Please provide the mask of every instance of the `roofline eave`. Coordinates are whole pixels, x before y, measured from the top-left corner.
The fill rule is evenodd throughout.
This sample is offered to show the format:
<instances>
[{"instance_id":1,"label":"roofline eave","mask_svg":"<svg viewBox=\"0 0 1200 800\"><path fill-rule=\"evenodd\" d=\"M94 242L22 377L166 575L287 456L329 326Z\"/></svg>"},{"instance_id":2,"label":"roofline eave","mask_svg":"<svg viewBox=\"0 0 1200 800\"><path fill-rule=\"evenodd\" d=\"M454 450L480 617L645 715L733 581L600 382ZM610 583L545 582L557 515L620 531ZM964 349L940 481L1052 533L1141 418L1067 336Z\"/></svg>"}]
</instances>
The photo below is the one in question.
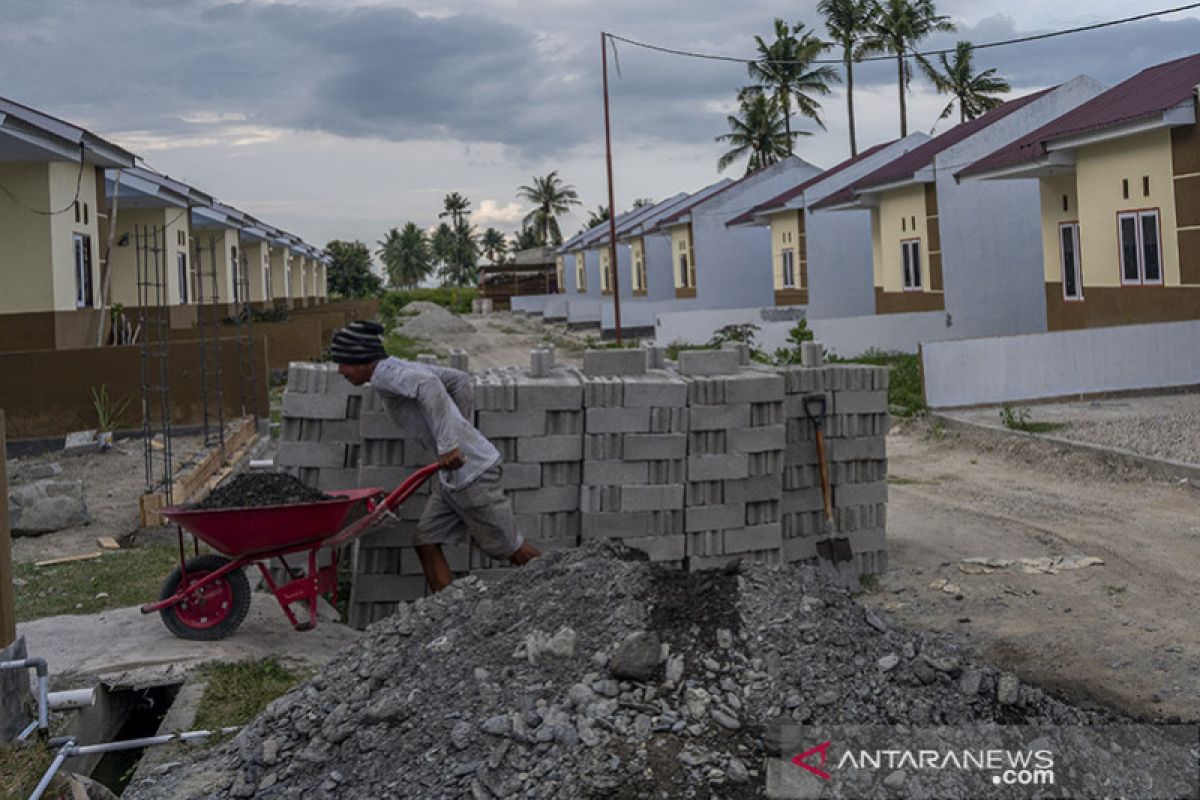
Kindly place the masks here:
<instances>
[{"instance_id":1,"label":"roofline eave","mask_svg":"<svg viewBox=\"0 0 1200 800\"><path fill-rule=\"evenodd\" d=\"M1149 118L1136 119L1124 124L1103 130L1066 137L1046 142L1045 147L1047 152L1077 149L1081 147L1161 129L1196 124L1196 116L1193 98L1188 100Z\"/></svg>"}]
</instances>

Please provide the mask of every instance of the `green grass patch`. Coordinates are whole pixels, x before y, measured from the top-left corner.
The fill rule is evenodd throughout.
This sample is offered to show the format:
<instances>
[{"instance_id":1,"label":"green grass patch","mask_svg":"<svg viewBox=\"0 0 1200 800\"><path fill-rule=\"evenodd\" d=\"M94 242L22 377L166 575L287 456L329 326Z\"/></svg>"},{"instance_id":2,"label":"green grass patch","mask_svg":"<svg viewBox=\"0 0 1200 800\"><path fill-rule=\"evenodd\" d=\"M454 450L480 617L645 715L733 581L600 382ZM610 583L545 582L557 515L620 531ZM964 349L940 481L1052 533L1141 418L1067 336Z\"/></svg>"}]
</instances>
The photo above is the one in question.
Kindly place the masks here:
<instances>
[{"instance_id":1,"label":"green grass patch","mask_svg":"<svg viewBox=\"0 0 1200 800\"><path fill-rule=\"evenodd\" d=\"M415 360L418 355L424 352L428 352L428 346L425 340L396 332L387 334L384 341L385 347L389 355L408 360Z\"/></svg>"},{"instance_id":2,"label":"green grass patch","mask_svg":"<svg viewBox=\"0 0 1200 800\"><path fill-rule=\"evenodd\" d=\"M199 676L207 683L197 711L194 727L201 730L211 730L227 726L244 725L250 722L273 700L281 696L312 674L312 669L286 666L270 655L260 660L252 659L229 663L209 663L199 667Z\"/></svg>"},{"instance_id":3,"label":"green grass patch","mask_svg":"<svg viewBox=\"0 0 1200 800\"><path fill-rule=\"evenodd\" d=\"M471 314L473 302L478 296L477 289L466 287L439 287L385 292L380 299L379 315L386 327L390 328L395 326L403 308L413 302L423 301L438 304L457 314Z\"/></svg>"},{"instance_id":4,"label":"green grass patch","mask_svg":"<svg viewBox=\"0 0 1200 800\"><path fill-rule=\"evenodd\" d=\"M870 350L857 357L846 360L830 354L828 361L838 363L854 363L889 367L889 378L888 401L892 413L898 416L908 417L918 415L926 410L923 394L920 365L918 356L914 354Z\"/></svg>"},{"instance_id":5,"label":"green grass patch","mask_svg":"<svg viewBox=\"0 0 1200 800\"><path fill-rule=\"evenodd\" d=\"M29 562L13 565L16 582L16 616L18 622L64 614L93 614L107 609L137 605L157 599L162 584L178 562L178 549L175 543L159 542L140 547L104 552L99 558L41 567Z\"/></svg>"},{"instance_id":6,"label":"green grass patch","mask_svg":"<svg viewBox=\"0 0 1200 800\"><path fill-rule=\"evenodd\" d=\"M39 742L31 742L25 746L9 745L0 746L0 800L25 800L32 792L53 760L53 753ZM57 776L44 797L55 797L66 788L63 780Z\"/></svg>"},{"instance_id":7,"label":"green grass patch","mask_svg":"<svg viewBox=\"0 0 1200 800\"><path fill-rule=\"evenodd\" d=\"M1040 421L1034 421L1030 419L1030 411L1026 408L1014 408L1005 404L1000 411L1001 424L1006 428L1033 434L1052 432L1067 427L1067 423L1059 423Z\"/></svg>"}]
</instances>

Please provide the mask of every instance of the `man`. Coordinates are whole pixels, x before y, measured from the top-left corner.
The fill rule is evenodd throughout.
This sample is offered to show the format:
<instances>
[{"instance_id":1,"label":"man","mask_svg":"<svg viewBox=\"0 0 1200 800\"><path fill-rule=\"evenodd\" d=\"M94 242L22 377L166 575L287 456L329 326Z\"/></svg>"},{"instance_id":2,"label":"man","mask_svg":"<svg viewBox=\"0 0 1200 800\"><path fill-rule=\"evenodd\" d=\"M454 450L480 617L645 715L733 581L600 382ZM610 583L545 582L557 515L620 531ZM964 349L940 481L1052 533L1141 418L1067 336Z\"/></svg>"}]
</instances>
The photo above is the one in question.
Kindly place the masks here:
<instances>
[{"instance_id":1,"label":"man","mask_svg":"<svg viewBox=\"0 0 1200 800\"><path fill-rule=\"evenodd\" d=\"M442 469L419 523L414 545L431 591L441 591L454 579L442 550L442 544L466 543L468 534L488 556L521 566L541 553L516 532L512 507L500 486L501 468L499 451L469 422L473 405L473 389L469 376L458 370L406 361L387 355L382 342L383 327L376 322L356 321L333 335L330 359L339 365L339 373L356 387L369 382L384 402L390 417L401 427L414 432L419 441L435 453Z\"/></svg>"}]
</instances>

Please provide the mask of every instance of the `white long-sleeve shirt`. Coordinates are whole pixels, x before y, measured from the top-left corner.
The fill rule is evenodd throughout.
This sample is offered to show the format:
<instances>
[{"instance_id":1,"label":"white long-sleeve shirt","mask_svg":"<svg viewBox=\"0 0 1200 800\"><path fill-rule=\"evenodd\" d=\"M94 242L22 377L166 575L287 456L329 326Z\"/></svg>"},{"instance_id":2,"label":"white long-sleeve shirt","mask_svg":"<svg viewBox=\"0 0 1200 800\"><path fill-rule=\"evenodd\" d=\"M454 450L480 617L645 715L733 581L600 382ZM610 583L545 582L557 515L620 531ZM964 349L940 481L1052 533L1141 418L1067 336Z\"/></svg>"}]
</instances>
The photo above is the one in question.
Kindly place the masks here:
<instances>
[{"instance_id":1,"label":"white long-sleeve shirt","mask_svg":"<svg viewBox=\"0 0 1200 800\"><path fill-rule=\"evenodd\" d=\"M469 376L462 371L389 357L377 365L369 383L380 395L390 416L397 425L412 432L423 445L440 455L458 448L465 460L464 466L452 472L443 470L439 474L444 485L453 490L462 489L500 460L499 451L471 424L474 390ZM413 424L414 419L419 419L421 424Z\"/></svg>"}]
</instances>

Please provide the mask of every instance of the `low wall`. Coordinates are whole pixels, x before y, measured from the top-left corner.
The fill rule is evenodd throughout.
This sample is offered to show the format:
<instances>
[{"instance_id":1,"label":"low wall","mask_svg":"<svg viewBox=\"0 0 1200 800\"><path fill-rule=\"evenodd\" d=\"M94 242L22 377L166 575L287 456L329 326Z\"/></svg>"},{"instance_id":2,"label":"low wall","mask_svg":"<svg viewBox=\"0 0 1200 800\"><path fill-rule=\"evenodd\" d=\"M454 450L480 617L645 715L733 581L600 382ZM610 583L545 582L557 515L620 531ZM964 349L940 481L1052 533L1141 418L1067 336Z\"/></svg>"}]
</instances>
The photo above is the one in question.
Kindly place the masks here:
<instances>
[{"instance_id":1,"label":"low wall","mask_svg":"<svg viewBox=\"0 0 1200 800\"><path fill-rule=\"evenodd\" d=\"M1126 390L1140 390L1200 384L1200 321L1138 325L926 343L922 349L926 402L934 409L1093 394Z\"/></svg>"},{"instance_id":2,"label":"low wall","mask_svg":"<svg viewBox=\"0 0 1200 800\"><path fill-rule=\"evenodd\" d=\"M737 559L818 564L819 559L848 562L857 575L885 570L887 369L853 365L777 369L748 365L745 350L683 352L677 367L663 360L662 348L585 352L584 370L550 365L549 351L535 352L531 370L504 368L475 374L474 423L502 454L504 483L521 532L541 550L575 546L590 539L619 539L645 552L651 560L693 570L723 566ZM353 388L328 364L291 365L277 465L318 488L393 487L433 458L409 429L397 426L370 387ZM424 595L425 581L411 544L425 500L418 497L398 509L398 521L362 537L354 547L350 623L361 627L393 612L398 603ZM824 516L814 428L804 413L804 400L819 395L827 402L826 434L833 512L831 522ZM467 545L445 548L452 570L490 579L512 568Z\"/></svg>"},{"instance_id":3,"label":"low wall","mask_svg":"<svg viewBox=\"0 0 1200 800\"><path fill-rule=\"evenodd\" d=\"M787 345L787 332L806 316L806 308L802 306L772 307L758 308L722 309L660 312L655 315L655 341L666 346L673 343L706 344L712 337L714 332L727 325L752 323L760 327L757 337L759 347L768 352Z\"/></svg>"},{"instance_id":4,"label":"low wall","mask_svg":"<svg viewBox=\"0 0 1200 800\"><path fill-rule=\"evenodd\" d=\"M142 422L137 400L140 396L142 355L140 346L113 347L0 353L0 401L6 409L9 439L52 437L96 427L96 418L91 389L105 385L110 398L134 398L122 429L136 429ZM198 425L203 420L199 341L170 342L168 381L172 421L176 424ZM249 412L241 406L239 389L238 344L233 339L221 342L223 402L226 419ZM268 409L267 339L257 335L253 343L257 378L258 409L264 417ZM207 355L210 369L215 355L215 343L210 343ZM210 373L210 400L215 403L215 383Z\"/></svg>"},{"instance_id":5,"label":"low wall","mask_svg":"<svg viewBox=\"0 0 1200 800\"><path fill-rule=\"evenodd\" d=\"M332 334L332 329L327 329L323 315L307 315L283 322L265 323L254 323L251 329L253 336L265 338L267 343L266 349L269 369L273 372L285 371L292 361L311 361L320 358ZM216 331L207 328L206 335L215 336L218 332L222 339L236 339L240 335L244 335L248 329L244 326L220 324ZM170 334L172 342L195 341L198 335L195 329L183 330L172 330Z\"/></svg>"},{"instance_id":6,"label":"low wall","mask_svg":"<svg viewBox=\"0 0 1200 800\"><path fill-rule=\"evenodd\" d=\"M557 297L557 295L520 295L511 297L511 309L514 311L519 311L532 314L543 314L551 299Z\"/></svg>"},{"instance_id":7,"label":"low wall","mask_svg":"<svg viewBox=\"0 0 1200 800\"><path fill-rule=\"evenodd\" d=\"M923 342L950 339L956 334L956 328L946 326L945 311L873 315L856 317L809 319L809 327L828 351L842 357L855 357L869 350L893 351L916 353Z\"/></svg>"},{"instance_id":8,"label":"low wall","mask_svg":"<svg viewBox=\"0 0 1200 800\"><path fill-rule=\"evenodd\" d=\"M566 295L554 295L549 297L546 305L543 311L543 318L547 321L566 321L568 318L568 301Z\"/></svg>"},{"instance_id":9,"label":"low wall","mask_svg":"<svg viewBox=\"0 0 1200 800\"><path fill-rule=\"evenodd\" d=\"M601 319L601 304L599 300L588 298L567 300L567 321L569 325L592 325L599 324Z\"/></svg>"}]
</instances>

